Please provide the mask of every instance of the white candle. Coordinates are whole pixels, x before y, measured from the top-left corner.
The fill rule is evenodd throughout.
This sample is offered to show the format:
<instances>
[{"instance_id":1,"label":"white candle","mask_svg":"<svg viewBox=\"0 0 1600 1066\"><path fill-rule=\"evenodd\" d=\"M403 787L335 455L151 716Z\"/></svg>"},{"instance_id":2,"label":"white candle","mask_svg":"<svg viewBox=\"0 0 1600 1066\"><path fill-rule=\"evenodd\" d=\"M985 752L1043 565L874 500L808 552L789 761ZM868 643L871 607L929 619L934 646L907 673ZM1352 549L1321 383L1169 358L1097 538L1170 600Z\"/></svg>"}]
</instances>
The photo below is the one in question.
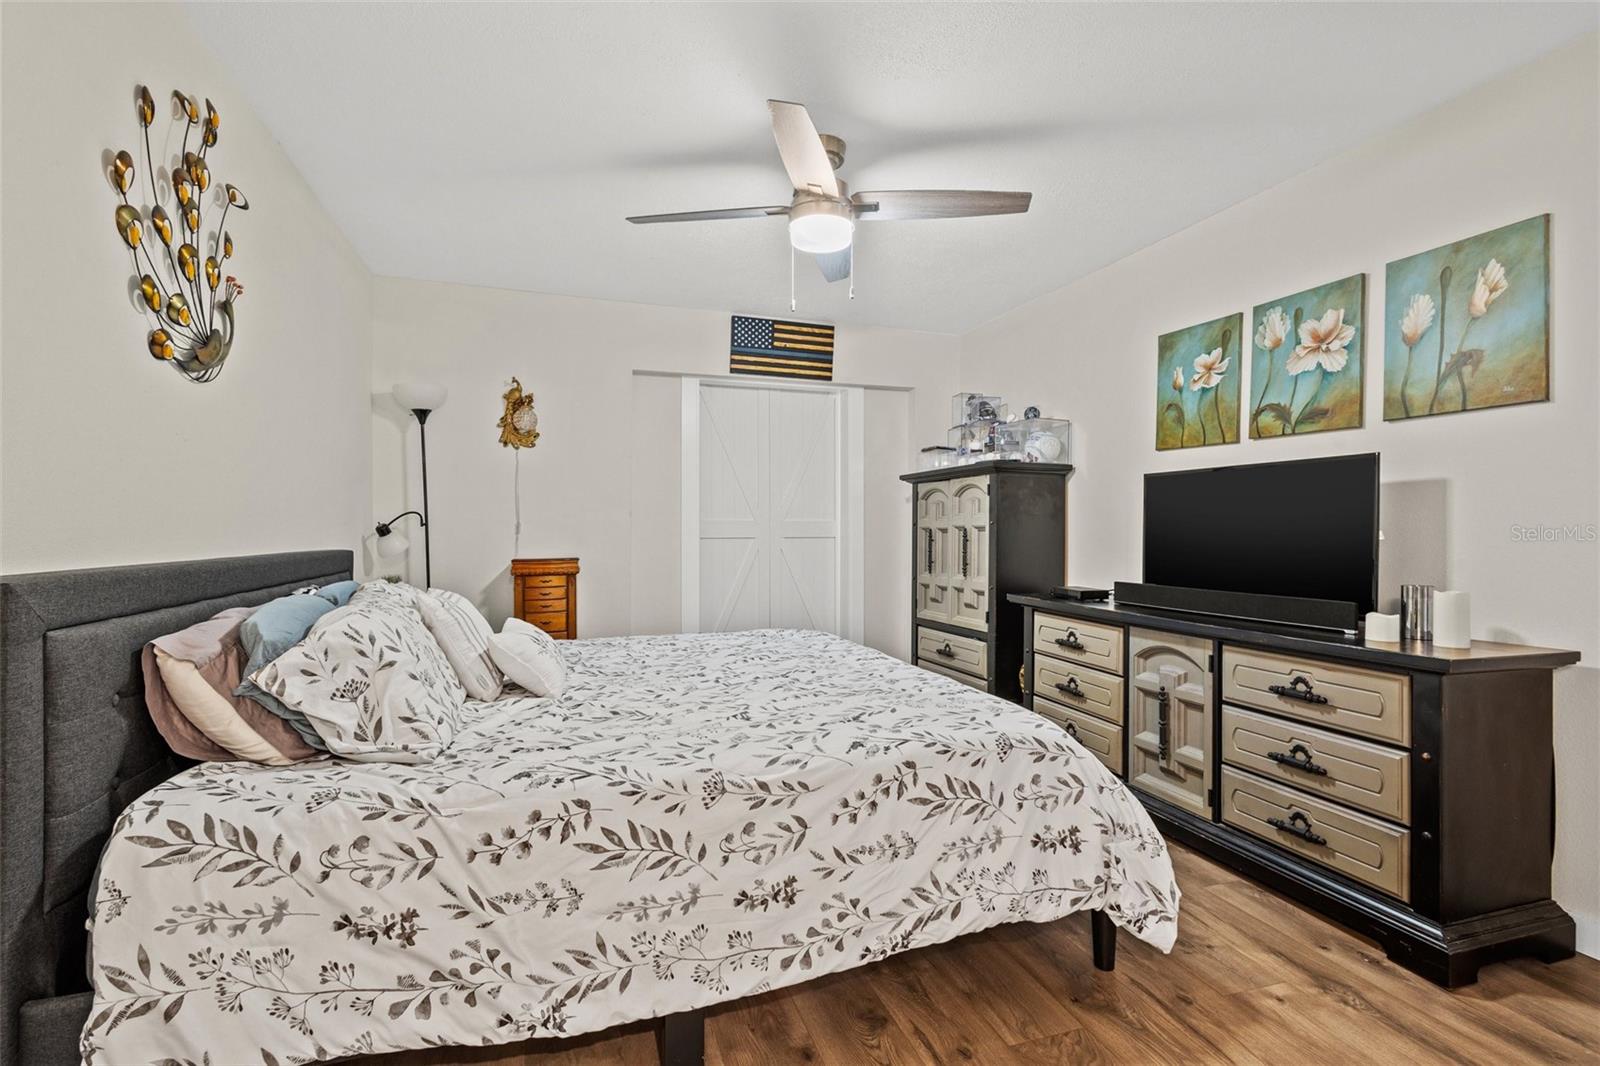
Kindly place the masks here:
<instances>
[{"instance_id":1,"label":"white candle","mask_svg":"<svg viewBox=\"0 0 1600 1066\"><path fill-rule=\"evenodd\" d=\"M1471 647L1470 602L1469 593L1462 591L1436 591L1433 615L1433 644L1444 647L1467 648Z\"/></svg>"},{"instance_id":2,"label":"white candle","mask_svg":"<svg viewBox=\"0 0 1600 1066\"><path fill-rule=\"evenodd\" d=\"M1365 640L1389 643L1397 643L1400 638L1400 615L1370 612L1365 615Z\"/></svg>"}]
</instances>

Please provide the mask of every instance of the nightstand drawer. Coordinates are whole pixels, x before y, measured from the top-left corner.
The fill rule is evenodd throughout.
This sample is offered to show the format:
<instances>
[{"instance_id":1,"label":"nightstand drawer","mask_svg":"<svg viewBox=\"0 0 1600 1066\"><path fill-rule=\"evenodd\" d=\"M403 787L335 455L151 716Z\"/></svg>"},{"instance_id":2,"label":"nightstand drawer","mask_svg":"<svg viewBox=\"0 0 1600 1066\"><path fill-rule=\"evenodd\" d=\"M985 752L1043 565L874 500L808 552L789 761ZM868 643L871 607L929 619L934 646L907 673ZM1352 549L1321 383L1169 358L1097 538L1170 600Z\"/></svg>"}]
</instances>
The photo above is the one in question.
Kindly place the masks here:
<instances>
[{"instance_id":1,"label":"nightstand drawer","mask_svg":"<svg viewBox=\"0 0 1600 1066\"><path fill-rule=\"evenodd\" d=\"M1409 677L1310 658L1227 646L1222 649L1222 700L1402 745L1410 744Z\"/></svg>"},{"instance_id":2,"label":"nightstand drawer","mask_svg":"<svg viewBox=\"0 0 1600 1066\"><path fill-rule=\"evenodd\" d=\"M554 587L565 588L569 578L565 575L553 574L547 575L529 575L521 578L521 582L526 589L530 589L546 587Z\"/></svg>"},{"instance_id":3,"label":"nightstand drawer","mask_svg":"<svg viewBox=\"0 0 1600 1066\"><path fill-rule=\"evenodd\" d=\"M971 676L933 662L918 659L917 665L924 669L941 675L980 691L987 691L987 680Z\"/></svg>"},{"instance_id":4,"label":"nightstand drawer","mask_svg":"<svg viewBox=\"0 0 1600 1066\"><path fill-rule=\"evenodd\" d=\"M1042 654L1079 663L1118 675L1123 674L1123 630L1117 627L1100 625L1036 611L1034 616L1033 647L1036 654Z\"/></svg>"},{"instance_id":5,"label":"nightstand drawer","mask_svg":"<svg viewBox=\"0 0 1600 1066\"><path fill-rule=\"evenodd\" d=\"M1055 703L1097 716L1117 726L1122 724L1124 716L1124 683L1122 678L1097 670L1036 655L1034 661L1034 678L1032 689L1036 696L1043 696Z\"/></svg>"},{"instance_id":6,"label":"nightstand drawer","mask_svg":"<svg viewBox=\"0 0 1600 1066\"><path fill-rule=\"evenodd\" d=\"M1409 832L1350 810L1225 766L1221 773L1221 819L1292 852L1404 900L1409 899Z\"/></svg>"},{"instance_id":7,"label":"nightstand drawer","mask_svg":"<svg viewBox=\"0 0 1600 1066\"><path fill-rule=\"evenodd\" d=\"M988 650L985 641L952 634L923 627L918 627L917 658L986 679L988 674Z\"/></svg>"},{"instance_id":8,"label":"nightstand drawer","mask_svg":"<svg viewBox=\"0 0 1600 1066\"><path fill-rule=\"evenodd\" d=\"M1085 748L1117 775L1123 772L1124 756L1123 731L1121 727L1109 724L1103 720L1055 703L1034 693L1034 710L1060 725Z\"/></svg>"},{"instance_id":9,"label":"nightstand drawer","mask_svg":"<svg viewBox=\"0 0 1600 1066\"><path fill-rule=\"evenodd\" d=\"M549 585L536 585L530 584L524 588L523 594L525 601L565 600L567 596L567 582L561 579L558 583Z\"/></svg>"},{"instance_id":10,"label":"nightstand drawer","mask_svg":"<svg viewBox=\"0 0 1600 1066\"><path fill-rule=\"evenodd\" d=\"M563 611L536 613L526 613L523 620L553 634L556 630L565 631L567 627L567 613Z\"/></svg>"}]
</instances>

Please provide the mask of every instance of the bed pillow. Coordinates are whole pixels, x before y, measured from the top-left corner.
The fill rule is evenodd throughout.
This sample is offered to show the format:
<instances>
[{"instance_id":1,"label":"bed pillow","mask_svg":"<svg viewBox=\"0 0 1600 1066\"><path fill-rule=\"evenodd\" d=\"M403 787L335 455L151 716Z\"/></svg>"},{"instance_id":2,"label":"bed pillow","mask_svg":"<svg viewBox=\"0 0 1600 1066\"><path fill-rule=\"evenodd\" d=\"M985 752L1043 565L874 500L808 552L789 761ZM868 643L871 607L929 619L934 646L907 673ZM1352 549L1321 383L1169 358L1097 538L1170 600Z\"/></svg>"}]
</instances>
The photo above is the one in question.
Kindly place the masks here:
<instances>
[{"instance_id":1,"label":"bed pillow","mask_svg":"<svg viewBox=\"0 0 1600 1066\"><path fill-rule=\"evenodd\" d=\"M247 619L240 629L240 639L247 656L243 681L235 691L236 695L252 699L288 724L306 744L319 750L327 751L326 743L305 716L271 695L250 679L265 666L278 658L305 637L315 622L335 608L335 604L319 590L311 594L294 593L268 602Z\"/></svg>"},{"instance_id":2,"label":"bed pillow","mask_svg":"<svg viewBox=\"0 0 1600 1066\"><path fill-rule=\"evenodd\" d=\"M553 638L537 627L513 616L507 619L500 633L493 636L490 643L491 656L506 678L535 696L559 697L564 690L566 678L566 665Z\"/></svg>"},{"instance_id":3,"label":"bed pillow","mask_svg":"<svg viewBox=\"0 0 1600 1066\"><path fill-rule=\"evenodd\" d=\"M332 753L355 760L409 763L430 762L448 747L459 729L464 694L449 663L412 605L385 592L373 593L364 585L347 605L320 618L306 638L253 676L260 688L308 718Z\"/></svg>"},{"instance_id":4,"label":"bed pillow","mask_svg":"<svg viewBox=\"0 0 1600 1066\"><path fill-rule=\"evenodd\" d=\"M320 587L315 594L320 598L326 599L336 608L347 604L359 586L355 580L349 580Z\"/></svg>"},{"instance_id":5,"label":"bed pillow","mask_svg":"<svg viewBox=\"0 0 1600 1066\"><path fill-rule=\"evenodd\" d=\"M235 607L173 634L149 642L141 652L146 705L159 732L176 754L202 761L251 761L284 766L319 754L287 724L254 701L234 695L247 660L240 639L241 625L256 609Z\"/></svg>"},{"instance_id":6,"label":"bed pillow","mask_svg":"<svg viewBox=\"0 0 1600 1066\"><path fill-rule=\"evenodd\" d=\"M417 599L424 622L442 650L468 695L477 700L494 700L501 694L504 678L488 651L494 633L488 622L470 601L457 593L441 589L430 589Z\"/></svg>"}]
</instances>

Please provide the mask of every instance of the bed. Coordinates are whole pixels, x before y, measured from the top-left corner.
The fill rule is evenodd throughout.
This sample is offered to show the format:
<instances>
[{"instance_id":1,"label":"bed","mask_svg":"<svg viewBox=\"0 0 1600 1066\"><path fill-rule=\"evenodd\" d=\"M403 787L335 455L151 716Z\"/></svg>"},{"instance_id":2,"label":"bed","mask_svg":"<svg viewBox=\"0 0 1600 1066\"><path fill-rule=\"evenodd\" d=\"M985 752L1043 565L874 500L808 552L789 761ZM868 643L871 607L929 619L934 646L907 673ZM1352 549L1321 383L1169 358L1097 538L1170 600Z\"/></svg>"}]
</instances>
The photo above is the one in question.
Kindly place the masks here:
<instances>
[{"instance_id":1,"label":"bed","mask_svg":"<svg viewBox=\"0 0 1600 1066\"><path fill-rule=\"evenodd\" d=\"M755 633L605 639L564 644L570 687L558 702L517 695L467 706L465 727L445 754L427 765L319 761L282 769L227 762L145 772L133 797L106 797L104 829L78 855L84 893L75 906L92 912L92 991L43 1001L82 1029L80 1051L91 1064L157 1061L304 1062L436 1044L477 1044L591 1032L642 1018L692 1019L707 1005L763 992L1007 921L1048 921L1079 910L1095 911L1097 933L1119 927L1165 950L1175 938L1178 894L1163 841L1124 786L1057 727L1023 709L827 634L761 630ZM83 961L67 954L55 965L59 984ZM71 1061L57 1034L49 1057L11 1061ZM682 1023L678 1035L691 1058L699 1035ZM70 663L47 655L47 679Z\"/></svg>"}]
</instances>

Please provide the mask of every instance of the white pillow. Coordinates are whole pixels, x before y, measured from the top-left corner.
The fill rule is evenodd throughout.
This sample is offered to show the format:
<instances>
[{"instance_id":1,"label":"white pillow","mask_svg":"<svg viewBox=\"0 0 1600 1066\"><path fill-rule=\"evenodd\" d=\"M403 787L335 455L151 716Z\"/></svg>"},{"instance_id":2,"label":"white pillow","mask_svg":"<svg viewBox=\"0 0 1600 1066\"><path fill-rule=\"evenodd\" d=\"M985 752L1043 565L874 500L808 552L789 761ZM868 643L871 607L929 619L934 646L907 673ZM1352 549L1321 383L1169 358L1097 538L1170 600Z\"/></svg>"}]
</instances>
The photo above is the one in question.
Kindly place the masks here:
<instances>
[{"instance_id":1,"label":"white pillow","mask_svg":"<svg viewBox=\"0 0 1600 1066\"><path fill-rule=\"evenodd\" d=\"M509 680L536 696L559 697L564 689L566 678L566 665L553 638L537 627L513 616L507 619L500 633L491 637L490 652L494 662Z\"/></svg>"},{"instance_id":2,"label":"white pillow","mask_svg":"<svg viewBox=\"0 0 1600 1066\"><path fill-rule=\"evenodd\" d=\"M478 700L495 700L501 693L504 678L489 653L490 640L494 634L488 622L470 601L455 592L441 589L429 589L418 601L422 617L469 696Z\"/></svg>"},{"instance_id":3,"label":"white pillow","mask_svg":"<svg viewBox=\"0 0 1600 1066\"><path fill-rule=\"evenodd\" d=\"M304 714L334 754L355 760L412 763L430 762L448 747L458 730L464 694L449 663L414 608L392 595L370 593L364 586L348 604L320 618L303 641L253 675L254 682L292 708Z\"/></svg>"}]
</instances>

